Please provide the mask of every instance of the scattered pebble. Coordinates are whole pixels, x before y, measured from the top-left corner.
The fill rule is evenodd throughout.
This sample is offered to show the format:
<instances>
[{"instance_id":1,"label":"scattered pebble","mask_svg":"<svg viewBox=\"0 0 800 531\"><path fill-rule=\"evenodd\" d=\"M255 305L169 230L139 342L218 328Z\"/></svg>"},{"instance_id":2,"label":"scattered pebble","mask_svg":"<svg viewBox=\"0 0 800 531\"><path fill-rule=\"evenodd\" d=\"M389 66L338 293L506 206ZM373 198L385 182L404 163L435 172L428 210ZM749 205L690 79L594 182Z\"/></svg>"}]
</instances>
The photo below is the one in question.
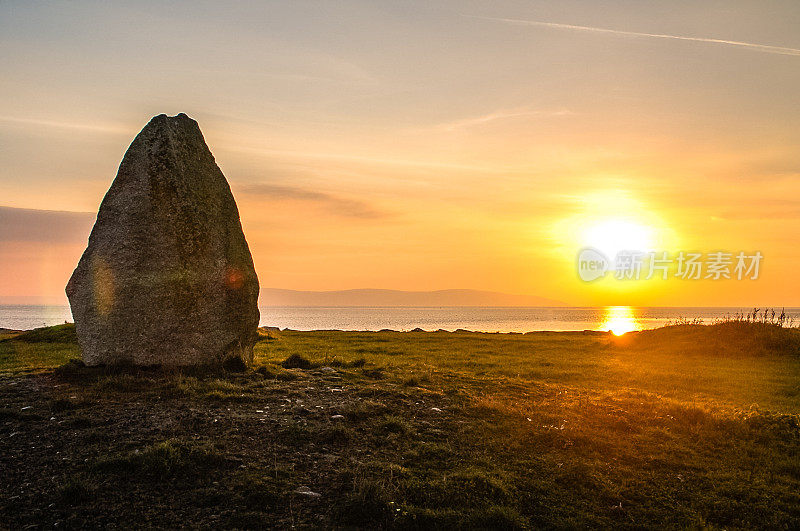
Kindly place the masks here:
<instances>
[{"instance_id":1,"label":"scattered pebble","mask_svg":"<svg viewBox=\"0 0 800 531\"><path fill-rule=\"evenodd\" d=\"M308 487L304 486L299 486L294 492L297 494L305 496L311 498L321 498L321 494L311 491Z\"/></svg>"},{"instance_id":2,"label":"scattered pebble","mask_svg":"<svg viewBox=\"0 0 800 531\"><path fill-rule=\"evenodd\" d=\"M331 416L331 419L334 420L343 420L345 416L338 414Z\"/></svg>"}]
</instances>

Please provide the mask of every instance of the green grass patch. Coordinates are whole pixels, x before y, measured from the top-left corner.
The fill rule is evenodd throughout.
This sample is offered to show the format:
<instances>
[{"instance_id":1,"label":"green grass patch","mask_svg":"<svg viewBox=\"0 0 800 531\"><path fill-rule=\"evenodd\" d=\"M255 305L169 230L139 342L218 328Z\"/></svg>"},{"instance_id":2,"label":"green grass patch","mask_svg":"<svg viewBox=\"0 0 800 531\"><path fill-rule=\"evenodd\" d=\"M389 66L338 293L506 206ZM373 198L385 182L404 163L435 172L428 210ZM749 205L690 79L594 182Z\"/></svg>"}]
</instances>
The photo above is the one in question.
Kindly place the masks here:
<instances>
[{"instance_id":1,"label":"green grass patch","mask_svg":"<svg viewBox=\"0 0 800 531\"><path fill-rule=\"evenodd\" d=\"M800 518L800 357L795 350L796 331L764 323L744 322L705 327L687 324L617 337L603 333L543 333L520 334L281 331L278 337L257 342L255 370L240 372L87 367L67 360L76 357L77 345L44 339L62 337L62 331L39 331L25 341L2 340L0 429L5 434L6 454L14 483L2 501L14 529L64 520L64 527L102 527L96 506L111 507L116 517L141 518L141 527L406 528L517 529L540 528L795 528ZM28 376L49 366L58 370ZM18 491L35 493L12 500Z\"/></svg>"}]
</instances>

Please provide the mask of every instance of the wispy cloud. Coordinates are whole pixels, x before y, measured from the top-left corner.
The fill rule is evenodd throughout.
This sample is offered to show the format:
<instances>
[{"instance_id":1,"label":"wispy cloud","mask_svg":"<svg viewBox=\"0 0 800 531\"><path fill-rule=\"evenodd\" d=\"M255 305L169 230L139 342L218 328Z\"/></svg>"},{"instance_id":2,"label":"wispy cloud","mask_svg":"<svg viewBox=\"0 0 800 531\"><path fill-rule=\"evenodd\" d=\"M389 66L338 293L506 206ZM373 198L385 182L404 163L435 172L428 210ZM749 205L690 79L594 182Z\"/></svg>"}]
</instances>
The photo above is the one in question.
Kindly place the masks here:
<instances>
[{"instance_id":1,"label":"wispy cloud","mask_svg":"<svg viewBox=\"0 0 800 531\"><path fill-rule=\"evenodd\" d=\"M334 195L304 188L265 183L238 186L238 191L241 195L248 196L263 201L304 201L316 203L324 207L330 212L340 216L367 219L373 219L387 216L387 212L379 211L364 201L339 197Z\"/></svg>"},{"instance_id":2,"label":"wispy cloud","mask_svg":"<svg viewBox=\"0 0 800 531\"><path fill-rule=\"evenodd\" d=\"M800 56L800 49L767 45L731 40L652 33L626 31L595 27L566 24L542 21L463 15L468 17L495 21L515 25L546 27L579 31L661 39L665 39L698 42L725 45L745 48L761 52L781 55Z\"/></svg>"},{"instance_id":3,"label":"wispy cloud","mask_svg":"<svg viewBox=\"0 0 800 531\"><path fill-rule=\"evenodd\" d=\"M119 125L84 123L69 122L34 119L0 115L0 122L30 126L77 130L104 133L130 134L130 128L126 128Z\"/></svg>"},{"instance_id":4,"label":"wispy cloud","mask_svg":"<svg viewBox=\"0 0 800 531\"><path fill-rule=\"evenodd\" d=\"M488 165L484 166L444 162L440 161L385 158L344 153L331 153L300 150L274 149L244 146L239 143L229 143L224 146L226 150L245 153L252 153L267 156L298 160L325 160L347 162L351 162L355 164L376 165L394 167L452 170L459 170L467 172L494 173L506 174L513 169Z\"/></svg>"},{"instance_id":5,"label":"wispy cloud","mask_svg":"<svg viewBox=\"0 0 800 531\"><path fill-rule=\"evenodd\" d=\"M521 109L500 110L479 116L471 117L441 124L435 128L445 131L452 131L481 125L499 120L528 116L560 116L573 114L567 110L547 111L526 109Z\"/></svg>"},{"instance_id":6,"label":"wispy cloud","mask_svg":"<svg viewBox=\"0 0 800 531\"><path fill-rule=\"evenodd\" d=\"M86 241L96 215L92 213L43 210L18 208L5 206L0 206L0 242L38 242L51 244L62 243L77 243Z\"/></svg>"}]
</instances>

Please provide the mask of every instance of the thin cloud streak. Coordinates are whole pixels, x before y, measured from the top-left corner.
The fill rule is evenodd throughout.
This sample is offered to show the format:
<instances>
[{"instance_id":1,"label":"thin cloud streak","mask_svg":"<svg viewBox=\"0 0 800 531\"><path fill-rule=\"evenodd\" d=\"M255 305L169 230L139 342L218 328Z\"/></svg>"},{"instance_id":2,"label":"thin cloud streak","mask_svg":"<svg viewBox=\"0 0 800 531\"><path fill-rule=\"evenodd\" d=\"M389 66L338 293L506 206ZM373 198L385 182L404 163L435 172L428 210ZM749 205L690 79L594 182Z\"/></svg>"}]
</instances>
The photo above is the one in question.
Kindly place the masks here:
<instances>
[{"instance_id":1,"label":"thin cloud streak","mask_svg":"<svg viewBox=\"0 0 800 531\"><path fill-rule=\"evenodd\" d=\"M0 122L32 126L54 128L79 130L102 133L129 134L131 129L120 126L114 125L79 123L23 118L4 115L0 117Z\"/></svg>"},{"instance_id":2,"label":"thin cloud streak","mask_svg":"<svg viewBox=\"0 0 800 531\"><path fill-rule=\"evenodd\" d=\"M719 44L746 48L766 53L793 56L800 56L800 49L767 45L730 40L651 33L626 31L595 27L566 24L542 21L463 15L468 17L501 22L514 25L535 26L599 33L640 37L676 40Z\"/></svg>"},{"instance_id":3,"label":"thin cloud streak","mask_svg":"<svg viewBox=\"0 0 800 531\"><path fill-rule=\"evenodd\" d=\"M560 116L569 115L574 114L568 110L550 111L543 111L519 109L520 110L497 111L480 116L458 120L438 125L437 129L450 132L455 130L477 126L499 120L528 116Z\"/></svg>"},{"instance_id":4,"label":"thin cloud streak","mask_svg":"<svg viewBox=\"0 0 800 531\"><path fill-rule=\"evenodd\" d=\"M238 144L227 144L223 147L228 151L259 154L269 156L275 156L305 160L327 160L400 167L442 169L459 170L473 172L499 174L504 174L515 171L514 168L493 167L420 160L406 160L334 153L313 152L296 150L260 148L249 147ZM524 168L517 171L525 171Z\"/></svg>"},{"instance_id":5,"label":"thin cloud streak","mask_svg":"<svg viewBox=\"0 0 800 531\"><path fill-rule=\"evenodd\" d=\"M49 244L70 243L80 243L86 241L95 218L95 213L85 212L57 211L0 206L0 242L36 242Z\"/></svg>"},{"instance_id":6,"label":"thin cloud streak","mask_svg":"<svg viewBox=\"0 0 800 531\"><path fill-rule=\"evenodd\" d=\"M283 201L288 200L313 202L325 206L329 212L339 216L366 219L373 219L386 217L387 213L375 209L365 202L359 200L343 198L326 193L298 187L261 183L242 186L238 189L242 195L254 198L260 201Z\"/></svg>"}]
</instances>

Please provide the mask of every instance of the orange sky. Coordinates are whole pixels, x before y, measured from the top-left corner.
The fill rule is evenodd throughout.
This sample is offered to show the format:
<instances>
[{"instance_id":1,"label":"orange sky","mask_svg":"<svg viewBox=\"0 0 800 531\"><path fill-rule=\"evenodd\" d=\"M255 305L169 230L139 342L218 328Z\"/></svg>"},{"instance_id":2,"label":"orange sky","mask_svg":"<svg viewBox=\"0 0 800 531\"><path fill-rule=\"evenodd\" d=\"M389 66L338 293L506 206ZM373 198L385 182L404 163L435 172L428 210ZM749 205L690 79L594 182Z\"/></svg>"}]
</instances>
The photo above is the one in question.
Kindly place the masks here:
<instances>
[{"instance_id":1,"label":"orange sky","mask_svg":"<svg viewBox=\"0 0 800 531\"><path fill-rule=\"evenodd\" d=\"M63 288L84 246L93 217L44 211L95 212L130 141L153 114L185 112L197 120L236 197L262 286L308 290L374 287L415 290L470 288L539 295L577 305L800 305L800 281L794 272L800 256L795 240L800 232L799 93L800 85L800 9L795 2L687 2L564 2L468 2L403 4L367 2L260 4L125 7L83 3L0 4L0 66L0 302L36 298L64 302ZM646 229L653 250L760 251L765 256L758 281L579 281L574 260L592 228L619 219Z\"/></svg>"}]
</instances>

